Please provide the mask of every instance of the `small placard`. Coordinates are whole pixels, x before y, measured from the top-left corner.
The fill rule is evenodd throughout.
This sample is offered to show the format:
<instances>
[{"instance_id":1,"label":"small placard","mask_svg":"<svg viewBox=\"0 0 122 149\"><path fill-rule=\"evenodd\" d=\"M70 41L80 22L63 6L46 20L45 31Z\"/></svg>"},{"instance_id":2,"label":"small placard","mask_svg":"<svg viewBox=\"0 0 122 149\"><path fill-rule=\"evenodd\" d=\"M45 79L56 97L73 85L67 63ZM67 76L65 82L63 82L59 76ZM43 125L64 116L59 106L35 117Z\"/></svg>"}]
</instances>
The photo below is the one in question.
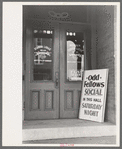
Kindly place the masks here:
<instances>
[{"instance_id":1,"label":"small placard","mask_svg":"<svg viewBox=\"0 0 122 149\"><path fill-rule=\"evenodd\" d=\"M80 108L79 115L79 119L84 119L94 121L100 122L104 122L105 105L106 101L107 84L108 78L108 69L100 69L96 70L88 70L84 71L84 76L82 89L81 98Z\"/></svg>"}]
</instances>

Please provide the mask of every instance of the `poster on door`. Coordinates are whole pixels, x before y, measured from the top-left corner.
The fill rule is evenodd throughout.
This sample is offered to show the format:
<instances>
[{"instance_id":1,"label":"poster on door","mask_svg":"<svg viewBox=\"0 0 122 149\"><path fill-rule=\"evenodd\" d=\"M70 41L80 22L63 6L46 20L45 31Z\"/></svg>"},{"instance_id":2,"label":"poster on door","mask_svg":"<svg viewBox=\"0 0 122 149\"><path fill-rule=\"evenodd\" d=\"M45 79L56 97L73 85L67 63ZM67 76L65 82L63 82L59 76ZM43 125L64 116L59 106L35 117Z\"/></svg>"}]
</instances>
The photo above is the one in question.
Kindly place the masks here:
<instances>
[{"instance_id":1,"label":"poster on door","mask_svg":"<svg viewBox=\"0 0 122 149\"><path fill-rule=\"evenodd\" d=\"M84 76L82 90L81 96L81 100L79 114L79 119L92 120L90 121L104 122L105 107L106 101L107 86L108 76L108 69L99 69L97 70L88 70L84 71Z\"/></svg>"}]
</instances>

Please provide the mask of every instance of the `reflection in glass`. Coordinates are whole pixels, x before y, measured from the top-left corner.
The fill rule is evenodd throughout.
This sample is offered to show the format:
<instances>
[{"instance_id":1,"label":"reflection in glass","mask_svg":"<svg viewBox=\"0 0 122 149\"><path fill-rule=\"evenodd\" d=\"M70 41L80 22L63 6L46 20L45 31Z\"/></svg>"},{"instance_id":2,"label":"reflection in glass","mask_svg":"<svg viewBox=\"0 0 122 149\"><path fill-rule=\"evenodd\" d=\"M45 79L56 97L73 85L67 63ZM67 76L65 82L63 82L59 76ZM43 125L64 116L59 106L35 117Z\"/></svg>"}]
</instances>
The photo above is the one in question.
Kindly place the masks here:
<instances>
[{"instance_id":1,"label":"reflection in glass","mask_svg":"<svg viewBox=\"0 0 122 149\"><path fill-rule=\"evenodd\" d=\"M83 34L78 32L75 33L75 36L71 36L73 35L70 31L70 34L67 34L67 77L68 81L81 81L82 79L82 75L84 68L84 45Z\"/></svg>"},{"instance_id":2,"label":"reflection in glass","mask_svg":"<svg viewBox=\"0 0 122 149\"><path fill-rule=\"evenodd\" d=\"M52 80L53 66L53 58L52 41L52 34L49 34L53 31L40 30L37 32L34 31L34 61L33 78L35 80Z\"/></svg>"}]
</instances>

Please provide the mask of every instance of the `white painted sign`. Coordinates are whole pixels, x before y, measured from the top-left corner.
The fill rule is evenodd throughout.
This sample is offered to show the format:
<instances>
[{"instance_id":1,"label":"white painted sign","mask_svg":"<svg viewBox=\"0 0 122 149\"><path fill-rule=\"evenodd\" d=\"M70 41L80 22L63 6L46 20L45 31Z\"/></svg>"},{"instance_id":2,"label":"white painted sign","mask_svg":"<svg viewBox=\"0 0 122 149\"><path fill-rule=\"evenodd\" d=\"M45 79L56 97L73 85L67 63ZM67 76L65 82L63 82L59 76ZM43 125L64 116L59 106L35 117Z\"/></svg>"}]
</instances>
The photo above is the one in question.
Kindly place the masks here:
<instances>
[{"instance_id":1,"label":"white painted sign","mask_svg":"<svg viewBox=\"0 0 122 149\"><path fill-rule=\"evenodd\" d=\"M108 76L108 69L100 69L96 70L88 70L84 71L84 76L82 89L81 98L80 108L79 115L79 119L83 119L95 121L100 122L104 122L105 105L106 101L107 84Z\"/></svg>"}]
</instances>

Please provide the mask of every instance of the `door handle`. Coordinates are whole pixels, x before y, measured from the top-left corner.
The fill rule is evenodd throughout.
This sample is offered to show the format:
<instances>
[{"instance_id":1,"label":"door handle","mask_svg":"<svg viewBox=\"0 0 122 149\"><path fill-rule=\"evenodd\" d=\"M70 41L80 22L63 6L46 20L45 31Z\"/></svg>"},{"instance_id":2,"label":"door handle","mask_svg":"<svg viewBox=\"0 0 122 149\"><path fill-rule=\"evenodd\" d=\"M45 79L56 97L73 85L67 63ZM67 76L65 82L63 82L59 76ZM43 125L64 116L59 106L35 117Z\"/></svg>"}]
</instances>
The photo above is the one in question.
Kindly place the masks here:
<instances>
[{"instance_id":1,"label":"door handle","mask_svg":"<svg viewBox=\"0 0 122 149\"><path fill-rule=\"evenodd\" d=\"M57 71L55 74L55 88L58 88L59 86L59 73Z\"/></svg>"},{"instance_id":2,"label":"door handle","mask_svg":"<svg viewBox=\"0 0 122 149\"><path fill-rule=\"evenodd\" d=\"M56 79L56 88L58 85L58 79Z\"/></svg>"}]
</instances>

